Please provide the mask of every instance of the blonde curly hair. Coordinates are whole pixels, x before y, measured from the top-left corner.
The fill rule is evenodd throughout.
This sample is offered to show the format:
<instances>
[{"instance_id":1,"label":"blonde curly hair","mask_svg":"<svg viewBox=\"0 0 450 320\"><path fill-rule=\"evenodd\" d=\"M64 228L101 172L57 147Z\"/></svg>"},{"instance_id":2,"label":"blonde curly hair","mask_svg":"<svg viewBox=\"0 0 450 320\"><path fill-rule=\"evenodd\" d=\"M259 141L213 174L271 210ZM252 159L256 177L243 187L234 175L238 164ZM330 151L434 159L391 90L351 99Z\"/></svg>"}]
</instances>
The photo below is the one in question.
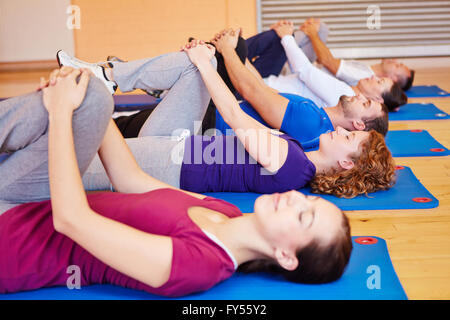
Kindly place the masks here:
<instances>
[{"instance_id":1,"label":"blonde curly hair","mask_svg":"<svg viewBox=\"0 0 450 320\"><path fill-rule=\"evenodd\" d=\"M395 163L382 135L374 130L371 130L366 141L362 142L359 154L352 154L351 158L355 164L353 168L348 170L334 170L331 172L323 174L317 174L310 183L312 192L317 193L331 194L339 197L348 198L352 198L360 194L365 194L391 188L395 183Z\"/></svg>"}]
</instances>

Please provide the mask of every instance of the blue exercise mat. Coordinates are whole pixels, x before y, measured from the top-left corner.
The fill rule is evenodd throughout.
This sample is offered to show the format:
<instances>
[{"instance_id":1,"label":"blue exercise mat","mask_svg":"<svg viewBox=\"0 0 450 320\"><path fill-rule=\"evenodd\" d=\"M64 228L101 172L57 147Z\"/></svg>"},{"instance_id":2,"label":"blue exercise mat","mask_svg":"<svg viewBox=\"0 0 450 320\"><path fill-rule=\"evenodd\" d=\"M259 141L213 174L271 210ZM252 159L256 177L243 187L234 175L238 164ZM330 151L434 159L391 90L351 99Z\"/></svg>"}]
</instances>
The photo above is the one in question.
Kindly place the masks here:
<instances>
[{"instance_id":1,"label":"blue exercise mat","mask_svg":"<svg viewBox=\"0 0 450 320\"><path fill-rule=\"evenodd\" d=\"M450 119L450 117L448 114L431 103L410 103L400 107L399 111L389 113L389 120L392 121L422 120L435 120Z\"/></svg>"},{"instance_id":2,"label":"blue exercise mat","mask_svg":"<svg viewBox=\"0 0 450 320\"><path fill-rule=\"evenodd\" d=\"M425 130L417 129L419 130L396 130L388 131L386 138L386 144L394 157L422 157L445 156L449 155L450 151L444 146L437 141ZM318 146L313 148L305 148L306 152L317 150Z\"/></svg>"},{"instance_id":3,"label":"blue exercise mat","mask_svg":"<svg viewBox=\"0 0 450 320\"><path fill-rule=\"evenodd\" d=\"M397 130L389 131L386 136L386 143L391 152L394 157L418 157L441 156L446 156L450 154L450 151L444 146L437 141L425 130Z\"/></svg>"},{"instance_id":4,"label":"blue exercise mat","mask_svg":"<svg viewBox=\"0 0 450 320\"><path fill-rule=\"evenodd\" d=\"M154 108L162 100L149 95L143 94L132 94L128 95L115 95L113 96L115 107L115 111L130 111L141 110L149 108ZM9 98L0 98L0 101L8 99Z\"/></svg>"},{"instance_id":5,"label":"blue exercise mat","mask_svg":"<svg viewBox=\"0 0 450 320\"><path fill-rule=\"evenodd\" d=\"M435 97L446 97L450 96L450 94L444 90L435 85L427 85L423 86L414 86L407 91L405 92L409 98L416 98Z\"/></svg>"},{"instance_id":6,"label":"blue exercise mat","mask_svg":"<svg viewBox=\"0 0 450 320\"><path fill-rule=\"evenodd\" d=\"M347 268L342 277L337 281L332 283L319 285L310 285L291 283L275 276L264 274L244 274L238 273L207 291L186 296L178 299L203 300L325 300L329 299L338 300L406 300L407 297L393 267L386 244L385 240L377 237L352 237L354 248ZM33 291L12 294L0 295L0 300L71 300L75 299L96 300L165 299L165 298L138 291L110 285L94 285L71 290L64 287L47 288Z\"/></svg>"},{"instance_id":7,"label":"blue exercise mat","mask_svg":"<svg viewBox=\"0 0 450 320\"><path fill-rule=\"evenodd\" d=\"M133 94L129 95L115 95L113 96L115 107L115 111L129 111L140 110L150 108L154 108L161 100L149 95L143 94Z\"/></svg>"},{"instance_id":8,"label":"blue exercise mat","mask_svg":"<svg viewBox=\"0 0 450 320\"><path fill-rule=\"evenodd\" d=\"M321 195L320 196L336 205L343 210L349 211L354 210L385 210L408 209L428 209L437 207L439 202L421 183L415 176L410 168L399 166L397 172L397 182L391 189L368 194L368 196L360 195L351 199L340 198L332 195ZM255 200L262 194L252 193L244 193L219 192L215 193L206 193L206 195L224 200L237 206L242 212L247 213L253 212ZM309 186L298 190L308 195L319 195L311 193Z\"/></svg>"}]
</instances>

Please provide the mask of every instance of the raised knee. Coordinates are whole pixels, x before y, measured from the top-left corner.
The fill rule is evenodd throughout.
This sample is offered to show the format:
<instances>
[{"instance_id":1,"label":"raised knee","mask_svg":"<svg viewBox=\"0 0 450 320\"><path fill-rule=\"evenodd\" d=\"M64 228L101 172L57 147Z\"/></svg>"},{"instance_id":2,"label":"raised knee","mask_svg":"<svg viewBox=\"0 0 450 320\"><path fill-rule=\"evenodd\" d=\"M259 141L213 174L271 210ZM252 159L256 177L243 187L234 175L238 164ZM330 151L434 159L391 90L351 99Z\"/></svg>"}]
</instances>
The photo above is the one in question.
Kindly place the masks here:
<instances>
[{"instance_id":1,"label":"raised knee","mask_svg":"<svg viewBox=\"0 0 450 320\"><path fill-rule=\"evenodd\" d=\"M181 52L177 53L173 53L177 56L177 59L180 59L181 63L187 68L185 69L193 69L197 70L197 68L191 61L187 53L185 52ZM215 67L213 68L217 68L217 60L215 56L213 56L211 60L211 64ZM178 55L179 55L181 56L178 57Z\"/></svg>"},{"instance_id":2,"label":"raised knee","mask_svg":"<svg viewBox=\"0 0 450 320\"><path fill-rule=\"evenodd\" d=\"M101 80L91 75L85 97L82 104L80 108L85 105L93 112L106 115L111 116L114 110L114 103L112 95Z\"/></svg>"}]
</instances>

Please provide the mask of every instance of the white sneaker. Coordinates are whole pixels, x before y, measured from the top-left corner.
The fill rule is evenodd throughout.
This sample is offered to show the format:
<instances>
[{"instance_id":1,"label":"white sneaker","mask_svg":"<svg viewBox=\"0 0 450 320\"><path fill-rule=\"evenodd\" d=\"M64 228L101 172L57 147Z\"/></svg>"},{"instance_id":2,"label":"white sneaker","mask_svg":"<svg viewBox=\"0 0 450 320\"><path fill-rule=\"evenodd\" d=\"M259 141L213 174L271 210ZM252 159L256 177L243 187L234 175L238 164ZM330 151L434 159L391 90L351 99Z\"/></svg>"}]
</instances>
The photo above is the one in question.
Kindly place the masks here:
<instances>
[{"instance_id":1,"label":"white sneaker","mask_svg":"<svg viewBox=\"0 0 450 320\"><path fill-rule=\"evenodd\" d=\"M108 80L107 75L106 77L105 69L102 65L94 63L88 63L71 56L64 51L63 50L59 50L56 55L59 66L67 66L75 68L85 68L91 70L94 75L98 78L103 81L107 88L112 95L116 91L118 86L114 81Z\"/></svg>"}]
</instances>

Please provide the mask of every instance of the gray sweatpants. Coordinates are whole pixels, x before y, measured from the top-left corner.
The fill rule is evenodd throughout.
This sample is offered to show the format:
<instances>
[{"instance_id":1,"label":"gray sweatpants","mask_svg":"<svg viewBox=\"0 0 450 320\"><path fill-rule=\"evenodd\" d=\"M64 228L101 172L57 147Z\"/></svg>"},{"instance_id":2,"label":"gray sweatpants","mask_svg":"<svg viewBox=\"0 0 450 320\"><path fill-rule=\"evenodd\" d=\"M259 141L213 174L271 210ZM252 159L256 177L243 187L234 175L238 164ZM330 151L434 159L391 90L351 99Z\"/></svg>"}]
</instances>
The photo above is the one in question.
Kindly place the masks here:
<instances>
[{"instance_id":1,"label":"gray sweatpants","mask_svg":"<svg viewBox=\"0 0 450 320\"><path fill-rule=\"evenodd\" d=\"M198 70L191 62L186 54L182 52L176 52L163 55L155 58L145 59L124 63L114 62L113 75L121 91L125 92L137 89L151 90L156 89L170 89L167 94L152 113L140 130L138 138L126 139L128 145L140 167L148 174L160 180L176 187L180 186L180 174L186 136L201 133L201 124L210 100L210 96ZM112 188L109 180L98 156L96 156L83 176L83 183L86 190L105 190ZM212 63L216 64L215 57Z\"/></svg>"},{"instance_id":2,"label":"gray sweatpants","mask_svg":"<svg viewBox=\"0 0 450 320\"><path fill-rule=\"evenodd\" d=\"M50 198L48 170L48 114L43 104L41 91L16 97L0 102L0 153L6 153L10 155L0 163L0 214L17 204L45 200ZM113 100L105 85L98 79L91 77L85 98L79 108L74 111L73 120L74 144L81 175L84 173L97 152L102 140L113 111Z\"/></svg>"}]
</instances>

